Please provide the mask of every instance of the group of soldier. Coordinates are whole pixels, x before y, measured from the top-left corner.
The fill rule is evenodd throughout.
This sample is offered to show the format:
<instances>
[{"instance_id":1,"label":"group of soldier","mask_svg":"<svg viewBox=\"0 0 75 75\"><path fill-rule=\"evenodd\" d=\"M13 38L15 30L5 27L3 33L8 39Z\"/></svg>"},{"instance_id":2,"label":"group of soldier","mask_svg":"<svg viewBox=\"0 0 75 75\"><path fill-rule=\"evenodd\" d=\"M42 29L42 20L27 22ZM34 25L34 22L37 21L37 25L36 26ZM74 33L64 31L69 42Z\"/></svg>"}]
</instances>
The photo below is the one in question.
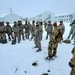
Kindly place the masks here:
<instances>
[{"instance_id":1,"label":"group of soldier","mask_svg":"<svg viewBox=\"0 0 75 75\"><path fill-rule=\"evenodd\" d=\"M32 24L27 20L26 19L25 24L22 24L22 21L18 20L18 22L14 21L13 25L12 27L8 21L7 21L5 26L4 23L5 22L0 22L0 43L4 44L7 43L7 39L10 41L12 41L12 44L16 44L17 42L20 43L22 37L23 40L28 39L29 39L31 33L31 35L30 42L34 37L35 48L39 48L38 49L37 51L41 51L41 43L43 30L42 26L42 22L37 21L35 25L35 21L33 19Z\"/></svg>"},{"instance_id":2,"label":"group of soldier","mask_svg":"<svg viewBox=\"0 0 75 75\"><path fill-rule=\"evenodd\" d=\"M21 39L26 40L24 39L28 39L31 41L33 38L34 40L34 44L35 44L34 48L38 48L36 52L40 52L42 50L41 45L41 43L43 35L43 26L44 24L44 28L47 33L46 36L46 40L47 40L49 36L48 52L48 56L45 58L49 60L56 56L57 52L58 43L62 43L60 42L63 41L63 35L65 31L65 24L64 26L63 21L59 21L59 25L58 26L57 22L54 22L52 25L51 21L45 22L44 23L39 21L35 22L34 19L31 24L27 19L25 22L25 24L22 24L22 21L18 20L19 21L14 21L12 28L10 24L7 20L6 25L4 25L4 22L0 22L0 43L7 43L7 37L10 42L12 39L12 44L16 44L17 42L20 43ZM70 24L71 28L68 38L69 39L72 33L72 35L71 39L73 39L74 37L74 42L75 44L75 20ZM73 75L75 74L75 73L75 64L73 68L74 74L70 74ZM75 52L73 57L74 61L75 63ZM31 34L31 38L29 39L29 38ZM75 47L73 50L75 51Z\"/></svg>"}]
</instances>

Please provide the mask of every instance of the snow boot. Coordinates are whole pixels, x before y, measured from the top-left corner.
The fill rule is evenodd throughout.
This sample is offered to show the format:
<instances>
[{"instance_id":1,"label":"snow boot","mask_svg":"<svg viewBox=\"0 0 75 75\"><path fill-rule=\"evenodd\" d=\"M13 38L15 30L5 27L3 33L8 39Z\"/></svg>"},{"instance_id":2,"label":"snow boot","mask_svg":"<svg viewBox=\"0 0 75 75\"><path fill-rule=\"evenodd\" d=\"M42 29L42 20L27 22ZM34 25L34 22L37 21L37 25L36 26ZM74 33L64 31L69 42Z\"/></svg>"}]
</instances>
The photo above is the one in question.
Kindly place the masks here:
<instances>
[{"instance_id":1,"label":"snow boot","mask_svg":"<svg viewBox=\"0 0 75 75\"><path fill-rule=\"evenodd\" d=\"M12 40L12 45L16 44L16 41L14 40Z\"/></svg>"},{"instance_id":2,"label":"snow boot","mask_svg":"<svg viewBox=\"0 0 75 75\"><path fill-rule=\"evenodd\" d=\"M40 52L42 50L40 49L39 49L35 52Z\"/></svg>"}]
</instances>

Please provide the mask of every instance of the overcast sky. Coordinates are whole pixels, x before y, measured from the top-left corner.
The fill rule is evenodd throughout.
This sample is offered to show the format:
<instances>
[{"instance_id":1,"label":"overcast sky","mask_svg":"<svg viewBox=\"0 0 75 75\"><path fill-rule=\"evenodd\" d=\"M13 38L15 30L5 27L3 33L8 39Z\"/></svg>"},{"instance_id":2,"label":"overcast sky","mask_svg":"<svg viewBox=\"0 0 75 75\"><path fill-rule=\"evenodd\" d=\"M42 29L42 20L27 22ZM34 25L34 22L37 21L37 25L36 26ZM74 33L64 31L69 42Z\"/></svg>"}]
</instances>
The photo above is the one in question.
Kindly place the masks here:
<instances>
[{"instance_id":1,"label":"overcast sky","mask_svg":"<svg viewBox=\"0 0 75 75\"><path fill-rule=\"evenodd\" d=\"M0 0L0 15L5 14L9 14L10 12L10 8L11 8L13 13L17 14L23 17L32 17L40 14L41 13L46 12L44 11L49 11L54 13L54 15L58 15L68 13L75 12L75 0Z\"/></svg>"}]
</instances>

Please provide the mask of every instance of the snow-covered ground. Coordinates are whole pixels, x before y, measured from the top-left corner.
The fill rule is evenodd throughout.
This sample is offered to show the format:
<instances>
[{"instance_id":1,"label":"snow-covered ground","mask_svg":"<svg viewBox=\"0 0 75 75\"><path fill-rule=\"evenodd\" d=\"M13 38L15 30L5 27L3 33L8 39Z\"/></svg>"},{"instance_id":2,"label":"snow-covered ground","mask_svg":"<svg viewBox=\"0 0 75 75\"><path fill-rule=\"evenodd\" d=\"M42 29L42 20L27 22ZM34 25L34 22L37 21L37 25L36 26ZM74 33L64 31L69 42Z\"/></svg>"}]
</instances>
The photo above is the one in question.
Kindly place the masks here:
<instances>
[{"instance_id":1,"label":"snow-covered ground","mask_svg":"<svg viewBox=\"0 0 75 75\"><path fill-rule=\"evenodd\" d=\"M44 31L43 35L43 39L41 43L42 45L42 51L40 52L36 52L37 49L32 49L33 46L34 48L34 41L25 40L23 41L22 39L21 43L18 44L18 43L14 45L11 45L11 41L6 44L0 44L0 75L43 75L43 73L48 73L50 75L70 75L70 70L71 70L68 64L68 63L72 57L71 51L74 46L72 45L73 41L73 39L71 44L68 44L62 43L58 45L57 54L57 58L55 58L55 60L49 62L44 59L48 54L48 50L47 49L49 40L45 40L46 32ZM69 32L70 28L69 23L64 23L66 28L65 34L64 35L64 39L67 39ZM33 66L32 63L35 62L38 64L37 66ZM49 71L50 69L50 73Z\"/></svg>"}]
</instances>

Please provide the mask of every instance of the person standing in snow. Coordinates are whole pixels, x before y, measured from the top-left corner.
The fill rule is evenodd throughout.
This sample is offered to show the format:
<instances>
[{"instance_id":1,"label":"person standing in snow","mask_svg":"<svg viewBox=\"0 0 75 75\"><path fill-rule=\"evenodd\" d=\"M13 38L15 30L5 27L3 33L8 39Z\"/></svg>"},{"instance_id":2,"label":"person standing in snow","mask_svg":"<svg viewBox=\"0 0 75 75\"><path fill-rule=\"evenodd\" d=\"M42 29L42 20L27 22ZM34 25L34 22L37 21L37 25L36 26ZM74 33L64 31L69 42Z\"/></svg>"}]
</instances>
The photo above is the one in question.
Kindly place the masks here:
<instances>
[{"instance_id":1,"label":"person standing in snow","mask_svg":"<svg viewBox=\"0 0 75 75\"><path fill-rule=\"evenodd\" d=\"M53 24L54 28L52 32L51 36L48 47L48 56L45 58L49 60L50 59L52 59L52 57L55 57L57 53L58 42L62 39L61 35L59 35L59 30L61 33L61 31L58 27L56 22Z\"/></svg>"},{"instance_id":2,"label":"person standing in snow","mask_svg":"<svg viewBox=\"0 0 75 75\"><path fill-rule=\"evenodd\" d=\"M74 27L71 39L71 41L74 37L74 44L72 45L75 45L75 29Z\"/></svg>"},{"instance_id":3,"label":"person standing in snow","mask_svg":"<svg viewBox=\"0 0 75 75\"><path fill-rule=\"evenodd\" d=\"M21 36L22 34L22 39L25 40L24 35L24 30L23 32L24 26L25 25L23 25L21 20L18 20L19 32L19 38L21 42Z\"/></svg>"},{"instance_id":4,"label":"person standing in snow","mask_svg":"<svg viewBox=\"0 0 75 75\"><path fill-rule=\"evenodd\" d=\"M31 36L30 41L33 39L34 35L35 23L34 19L32 22L32 25L30 27Z\"/></svg>"},{"instance_id":5,"label":"person standing in snow","mask_svg":"<svg viewBox=\"0 0 75 75\"><path fill-rule=\"evenodd\" d=\"M63 39L63 35L65 31L65 24L64 26L63 21L60 21L60 24L58 26L60 30L61 28L62 32L62 41Z\"/></svg>"},{"instance_id":6,"label":"person standing in snow","mask_svg":"<svg viewBox=\"0 0 75 75\"><path fill-rule=\"evenodd\" d=\"M71 53L72 53L73 56L69 63L69 65L71 68L71 70L70 75L75 75L75 46L74 46Z\"/></svg>"},{"instance_id":7,"label":"person standing in snow","mask_svg":"<svg viewBox=\"0 0 75 75\"><path fill-rule=\"evenodd\" d=\"M12 32L12 28L9 22L7 20L6 24L6 28L5 26L6 30L6 32L8 36L9 41L11 41L11 36L13 40Z\"/></svg>"},{"instance_id":8,"label":"person standing in snow","mask_svg":"<svg viewBox=\"0 0 75 75\"><path fill-rule=\"evenodd\" d=\"M25 38L28 39L29 39L30 33L30 29L31 25L29 21L26 20L25 23L24 27L25 31Z\"/></svg>"},{"instance_id":9,"label":"person standing in snow","mask_svg":"<svg viewBox=\"0 0 75 75\"><path fill-rule=\"evenodd\" d=\"M70 24L71 28L69 33L68 38L69 39L71 35L72 34L75 27L75 20L72 20L74 21Z\"/></svg>"},{"instance_id":10,"label":"person standing in snow","mask_svg":"<svg viewBox=\"0 0 75 75\"><path fill-rule=\"evenodd\" d=\"M3 26L1 21L0 24L0 43L4 43L2 44L7 43L6 37L5 34L6 30L4 24Z\"/></svg>"},{"instance_id":11,"label":"person standing in snow","mask_svg":"<svg viewBox=\"0 0 75 75\"><path fill-rule=\"evenodd\" d=\"M16 21L14 21L14 24L12 28L13 36L14 43L16 43L17 42L17 38L18 39L18 43L20 43L19 32L19 27Z\"/></svg>"},{"instance_id":12,"label":"person standing in snow","mask_svg":"<svg viewBox=\"0 0 75 75\"><path fill-rule=\"evenodd\" d=\"M35 52L37 52L41 51L41 44L40 33L41 29L38 22L36 22L36 26L34 30L34 39L35 47L33 48L37 48L39 49Z\"/></svg>"},{"instance_id":13,"label":"person standing in snow","mask_svg":"<svg viewBox=\"0 0 75 75\"><path fill-rule=\"evenodd\" d=\"M48 20L48 23L46 27L47 35L46 34L46 39L48 39L48 35L50 38L51 34L52 30L53 30L53 27L50 20L49 22Z\"/></svg>"}]
</instances>

